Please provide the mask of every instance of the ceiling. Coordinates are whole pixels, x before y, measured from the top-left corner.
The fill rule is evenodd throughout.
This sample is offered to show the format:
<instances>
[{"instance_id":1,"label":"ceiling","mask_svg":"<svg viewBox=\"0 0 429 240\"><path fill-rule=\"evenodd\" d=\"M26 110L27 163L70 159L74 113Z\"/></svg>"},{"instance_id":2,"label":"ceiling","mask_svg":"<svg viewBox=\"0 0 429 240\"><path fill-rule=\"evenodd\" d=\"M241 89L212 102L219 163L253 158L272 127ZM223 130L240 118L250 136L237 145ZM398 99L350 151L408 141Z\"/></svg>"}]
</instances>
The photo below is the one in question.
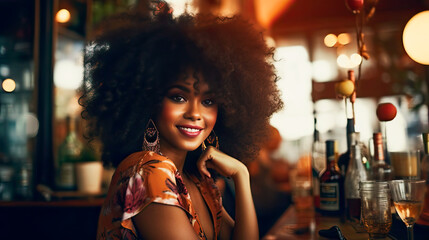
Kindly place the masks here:
<instances>
[{"instance_id":1,"label":"ceiling","mask_svg":"<svg viewBox=\"0 0 429 240\"><path fill-rule=\"evenodd\" d=\"M315 31L315 30L353 27L355 24L355 15L347 8L344 0L295 0L278 18L273 21L270 29L272 36L279 37L285 34L303 33ZM365 0L365 8L368 13L372 6L376 8L374 14L366 23L367 25L384 23L405 24L412 16L421 11L429 9L429 0Z\"/></svg>"}]
</instances>

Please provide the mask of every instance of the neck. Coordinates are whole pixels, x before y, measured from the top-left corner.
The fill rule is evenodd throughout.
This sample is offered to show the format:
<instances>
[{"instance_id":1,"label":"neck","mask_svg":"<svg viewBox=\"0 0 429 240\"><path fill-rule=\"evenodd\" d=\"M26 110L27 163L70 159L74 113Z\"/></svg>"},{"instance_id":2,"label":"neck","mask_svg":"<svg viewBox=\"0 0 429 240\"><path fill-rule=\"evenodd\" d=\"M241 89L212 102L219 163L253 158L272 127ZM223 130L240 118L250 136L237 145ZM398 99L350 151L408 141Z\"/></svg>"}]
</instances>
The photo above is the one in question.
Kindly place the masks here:
<instances>
[{"instance_id":1,"label":"neck","mask_svg":"<svg viewBox=\"0 0 429 240\"><path fill-rule=\"evenodd\" d=\"M162 148L162 144L161 146L161 153L172 161L173 161L179 172L181 175L183 172L183 168L185 163L187 152L188 151L179 151L175 149L168 149Z\"/></svg>"}]
</instances>

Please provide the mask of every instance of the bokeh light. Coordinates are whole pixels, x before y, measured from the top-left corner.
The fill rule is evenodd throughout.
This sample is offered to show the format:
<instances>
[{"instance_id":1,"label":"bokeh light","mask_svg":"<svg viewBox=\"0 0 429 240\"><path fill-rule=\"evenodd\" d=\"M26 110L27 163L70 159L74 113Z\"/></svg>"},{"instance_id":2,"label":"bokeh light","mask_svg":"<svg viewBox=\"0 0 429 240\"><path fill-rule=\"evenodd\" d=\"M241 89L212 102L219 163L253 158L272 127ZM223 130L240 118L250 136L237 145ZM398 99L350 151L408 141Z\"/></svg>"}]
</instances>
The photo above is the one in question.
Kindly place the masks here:
<instances>
[{"instance_id":1,"label":"bokeh light","mask_svg":"<svg viewBox=\"0 0 429 240\"><path fill-rule=\"evenodd\" d=\"M60 23L65 23L69 21L71 16L69 11L66 9L62 9L58 11L55 18L56 18L56 21Z\"/></svg>"},{"instance_id":2,"label":"bokeh light","mask_svg":"<svg viewBox=\"0 0 429 240\"><path fill-rule=\"evenodd\" d=\"M25 115L27 121L25 122L27 123L26 126L27 126L26 131L28 137L34 137L37 135L39 128L39 122L36 115L33 113L30 112Z\"/></svg>"},{"instance_id":3,"label":"bokeh light","mask_svg":"<svg viewBox=\"0 0 429 240\"><path fill-rule=\"evenodd\" d=\"M338 43L342 45L346 45L350 43L351 41L351 39L350 34L346 33L342 33L338 35Z\"/></svg>"},{"instance_id":4,"label":"bokeh light","mask_svg":"<svg viewBox=\"0 0 429 240\"><path fill-rule=\"evenodd\" d=\"M350 60L345 54L342 54L337 57L337 62L338 66L339 66L343 68L348 68Z\"/></svg>"},{"instance_id":5,"label":"bokeh light","mask_svg":"<svg viewBox=\"0 0 429 240\"><path fill-rule=\"evenodd\" d=\"M324 44L328 47L334 47L337 42L337 36L333 34L329 34L325 36L324 40Z\"/></svg>"},{"instance_id":6,"label":"bokeh light","mask_svg":"<svg viewBox=\"0 0 429 240\"><path fill-rule=\"evenodd\" d=\"M57 61L55 65L54 72L54 82L55 86L65 89L77 89L82 84L83 78L83 74L84 70L82 64L78 62L68 59L63 59Z\"/></svg>"},{"instance_id":7,"label":"bokeh light","mask_svg":"<svg viewBox=\"0 0 429 240\"><path fill-rule=\"evenodd\" d=\"M362 61L362 57L358 54L356 53L351 54L353 55L347 56L346 54L342 54L337 57L337 64L342 68L348 68L348 69L357 67Z\"/></svg>"},{"instance_id":8,"label":"bokeh light","mask_svg":"<svg viewBox=\"0 0 429 240\"><path fill-rule=\"evenodd\" d=\"M9 78L3 81L2 86L3 90L7 92L13 92L16 88L16 84L14 80Z\"/></svg>"},{"instance_id":9,"label":"bokeh light","mask_svg":"<svg viewBox=\"0 0 429 240\"><path fill-rule=\"evenodd\" d=\"M352 66L350 67L354 68L352 67L357 67L362 61L362 57L357 53L353 53L350 57L350 61L352 62L350 62Z\"/></svg>"},{"instance_id":10,"label":"bokeh light","mask_svg":"<svg viewBox=\"0 0 429 240\"><path fill-rule=\"evenodd\" d=\"M429 65L429 25L428 27L429 19L429 10L418 13L409 20L404 29L403 34L403 42L405 50L410 57L415 61L421 64Z\"/></svg>"}]
</instances>

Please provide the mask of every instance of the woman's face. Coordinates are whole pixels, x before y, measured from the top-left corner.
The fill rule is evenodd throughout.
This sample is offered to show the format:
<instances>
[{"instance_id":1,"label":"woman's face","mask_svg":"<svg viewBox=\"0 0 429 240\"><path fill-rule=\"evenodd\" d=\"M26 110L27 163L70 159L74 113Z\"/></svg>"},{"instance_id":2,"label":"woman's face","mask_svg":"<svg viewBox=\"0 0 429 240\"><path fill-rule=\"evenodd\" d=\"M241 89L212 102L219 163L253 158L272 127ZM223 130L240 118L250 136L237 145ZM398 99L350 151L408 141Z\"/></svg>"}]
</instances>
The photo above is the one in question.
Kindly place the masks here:
<instances>
[{"instance_id":1,"label":"woman's face","mask_svg":"<svg viewBox=\"0 0 429 240\"><path fill-rule=\"evenodd\" d=\"M188 74L185 78L174 83L168 88L167 93L162 102L160 111L156 120L156 125L160 134L161 152L178 151L192 151L198 148L201 144L208 136L213 129L216 122L218 110L218 106L214 99L214 94L210 90L208 85L201 77L197 81L192 74ZM195 81L198 89L195 89Z\"/></svg>"}]
</instances>

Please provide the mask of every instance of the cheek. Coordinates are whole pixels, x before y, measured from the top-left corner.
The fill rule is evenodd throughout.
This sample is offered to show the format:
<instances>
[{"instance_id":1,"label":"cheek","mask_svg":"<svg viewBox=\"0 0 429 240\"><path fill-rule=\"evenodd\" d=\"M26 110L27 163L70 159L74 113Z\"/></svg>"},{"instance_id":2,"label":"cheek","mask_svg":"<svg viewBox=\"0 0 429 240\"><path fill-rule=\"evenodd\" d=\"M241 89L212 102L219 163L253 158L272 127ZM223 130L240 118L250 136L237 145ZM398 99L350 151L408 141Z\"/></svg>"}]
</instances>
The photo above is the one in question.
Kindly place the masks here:
<instances>
[{"instance_id":1,"label":"cheek","mask_svg":"<svg viewBox=\"0 0 429 240\"><path fill-rule=\"evenodd\" d=\"M205 119L207 126L211 127L213 128L217 120L218 109L214 109L209 111L205 114Z\"/></svg>"},{"instance_id":2,"label":"cheek","mask_svg":"<svg viewBox=\"0 0 429 240\"><path fill-rule=\"evenodd\" d=\"M181 113L180 108L177 108L177 106L172 106L174 105L167 103L169 102L164 102L161 107L161 109L158 116L158 121L161 122L167 123L170 122L174 122Z\"/></svg>"}]
</instances>

